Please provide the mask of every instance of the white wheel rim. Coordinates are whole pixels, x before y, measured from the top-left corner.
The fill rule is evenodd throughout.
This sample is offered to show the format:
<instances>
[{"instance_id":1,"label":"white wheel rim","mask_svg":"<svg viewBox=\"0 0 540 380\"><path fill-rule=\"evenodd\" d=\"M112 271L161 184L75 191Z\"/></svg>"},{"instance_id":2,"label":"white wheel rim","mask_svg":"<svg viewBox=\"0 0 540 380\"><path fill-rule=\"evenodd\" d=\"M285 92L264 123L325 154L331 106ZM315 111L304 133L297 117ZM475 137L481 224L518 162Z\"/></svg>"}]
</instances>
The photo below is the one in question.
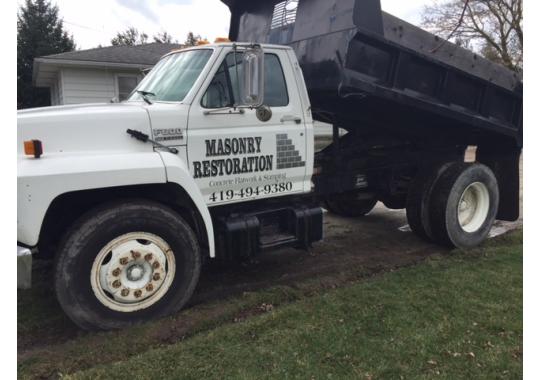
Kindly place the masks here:
<instances>
[{"instance_id":1,"label":"white wheel rim","mask_svg":"<svg viewBox=\"0 0 540 380\"><path fill-rule=\"evenodd\" d=\"M122 235L108 243L100 250L93 263L91 271L91 285L96 298L105 306L113 310L123 312L131 312L149 307L161 299L167 292L174 278L176 268L174 255L169 245L157 235L145 232L135 232Z\"/></svg>"},{"instance_id":2,"label":"white wheel rim","mask_svg":"<svg viewBox=\"0 0 540 380\"><path fill-rule=\"evenodd\" d=\"M490 204L490 196L487 188L482 182L475 182L468 186L463 193L458 204L458 220L461 227L465 232L471 233L479 230L484 223L488 215Z\"/></svg>"}]
</instances>

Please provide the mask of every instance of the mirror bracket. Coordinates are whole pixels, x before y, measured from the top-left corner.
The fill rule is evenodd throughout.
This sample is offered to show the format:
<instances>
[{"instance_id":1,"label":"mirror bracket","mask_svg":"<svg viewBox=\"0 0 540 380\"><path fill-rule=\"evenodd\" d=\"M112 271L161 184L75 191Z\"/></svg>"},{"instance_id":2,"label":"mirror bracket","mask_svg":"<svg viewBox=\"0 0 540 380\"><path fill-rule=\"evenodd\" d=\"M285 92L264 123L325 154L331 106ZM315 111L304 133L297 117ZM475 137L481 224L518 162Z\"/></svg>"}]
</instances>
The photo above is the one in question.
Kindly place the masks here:
<instances>
[{"instance_id":1,"label":"mirror bracket","mask_svg":"<svg viewBox=\"0 0 540 380\"><path fill-rule=\"evenodd\" d=\"M244 114L245 110L241 108L235 107L225 107L227 108L222 108L210 110L203 111L203 115L207 116L208 115L221 115L240 114Z\"/></svg>"}]
</instances>

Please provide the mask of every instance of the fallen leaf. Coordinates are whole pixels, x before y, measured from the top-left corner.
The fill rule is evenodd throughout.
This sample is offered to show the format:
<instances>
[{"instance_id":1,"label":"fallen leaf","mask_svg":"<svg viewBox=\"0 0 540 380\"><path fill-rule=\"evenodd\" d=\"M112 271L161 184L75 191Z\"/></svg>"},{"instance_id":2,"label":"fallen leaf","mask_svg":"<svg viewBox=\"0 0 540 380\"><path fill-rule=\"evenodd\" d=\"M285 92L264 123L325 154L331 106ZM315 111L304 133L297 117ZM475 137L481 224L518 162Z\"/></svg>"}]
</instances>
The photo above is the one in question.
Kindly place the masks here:
<instances>
[{"instance_id":1,"label":"fallen leaf","mask_svg":"<svg viewBox=\"0 0 540 380\"><path fill-rule=\"evenodd\" d=\"M264 312L267 312L272 311L274 307L273 306L272 304L268 304L264 303L259 307L259 311L260 310Z\"/></svg>"}]
</instances>

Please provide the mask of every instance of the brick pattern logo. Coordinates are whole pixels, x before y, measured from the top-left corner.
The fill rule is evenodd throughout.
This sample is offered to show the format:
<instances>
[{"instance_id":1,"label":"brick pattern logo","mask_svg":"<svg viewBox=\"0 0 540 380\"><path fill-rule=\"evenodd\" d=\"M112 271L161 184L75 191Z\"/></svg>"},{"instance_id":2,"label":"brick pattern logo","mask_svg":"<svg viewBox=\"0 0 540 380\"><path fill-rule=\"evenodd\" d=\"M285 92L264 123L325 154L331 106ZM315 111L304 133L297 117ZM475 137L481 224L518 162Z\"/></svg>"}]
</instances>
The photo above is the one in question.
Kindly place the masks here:
<instances>
[{"instance_id":1,"label":"brick pattern logo","mask_svg":"<svg viewBox=\"0 0 540 380\"><path fill-rule=\"evenodd\" d=\"M277 144L277 169L283 169L301 167L305 167L305 161L303 161L298 150L295 150L295 147L291 139L288 139L288 134L276 134Z\"/></svg>"}]
</instances>

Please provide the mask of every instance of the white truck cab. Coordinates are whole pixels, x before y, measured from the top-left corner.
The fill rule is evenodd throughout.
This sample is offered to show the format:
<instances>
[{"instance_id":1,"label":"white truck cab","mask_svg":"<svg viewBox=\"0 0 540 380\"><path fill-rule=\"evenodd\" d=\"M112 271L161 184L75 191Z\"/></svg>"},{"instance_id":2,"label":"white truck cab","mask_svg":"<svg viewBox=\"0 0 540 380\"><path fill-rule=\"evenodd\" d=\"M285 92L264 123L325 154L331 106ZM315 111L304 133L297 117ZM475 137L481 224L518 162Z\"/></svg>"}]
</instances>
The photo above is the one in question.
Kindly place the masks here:
<instances>
[{"instance_id":1,"label":"white truck cab","mask_svg":"<svg viewBox=\"0 0 540 380\"><path fill-rule=\"evenodd\" d=\"M285 245L305 247L322 238L322 213L320 207L298 199L311 191L313 170L314 138L309 99L298 62L292 49L284 46L219 43L175 51L163 57L124 103L116 104L94 104L33 109L18 112L18 228L19 286L29 285L31 252L57 256L55 286L61 306L76 323L85 328L113 328L167 314L182 307L189 299L197 282L203 257L220 258L249 257L267 249Z\"/></svg>"}]
</instances>

